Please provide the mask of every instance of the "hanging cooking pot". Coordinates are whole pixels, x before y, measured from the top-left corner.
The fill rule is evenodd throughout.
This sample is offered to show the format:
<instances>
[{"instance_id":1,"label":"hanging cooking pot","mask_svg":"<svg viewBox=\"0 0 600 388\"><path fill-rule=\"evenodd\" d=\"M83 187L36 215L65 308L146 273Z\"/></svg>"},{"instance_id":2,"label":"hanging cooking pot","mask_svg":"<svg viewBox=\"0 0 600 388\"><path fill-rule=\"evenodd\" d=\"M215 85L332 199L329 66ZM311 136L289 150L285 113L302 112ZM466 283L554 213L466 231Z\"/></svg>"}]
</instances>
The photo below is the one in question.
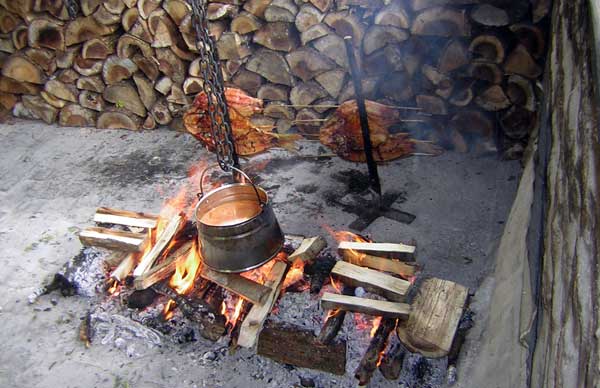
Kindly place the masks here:
<instances>
[{"instance_id":1,"label":"hanging cooking pot","mask_svg":"<svg viewBox=\"0 0 600 388\"><path fill-rule=\"evenodd\" d=\"M267 193L262 189L256 186L244 172L234 167L229 167L244 177L247 183L240 183L228 184L211 191L205 195L202 185L205 172L215 166L210 166L201 174L199 201L196 206L194 215L198 231L198 239L204 264L215 271L232 273L246 271L260 266L270 260L282 249L284 237L268 199Z\"/></svg>"}]
</instances>

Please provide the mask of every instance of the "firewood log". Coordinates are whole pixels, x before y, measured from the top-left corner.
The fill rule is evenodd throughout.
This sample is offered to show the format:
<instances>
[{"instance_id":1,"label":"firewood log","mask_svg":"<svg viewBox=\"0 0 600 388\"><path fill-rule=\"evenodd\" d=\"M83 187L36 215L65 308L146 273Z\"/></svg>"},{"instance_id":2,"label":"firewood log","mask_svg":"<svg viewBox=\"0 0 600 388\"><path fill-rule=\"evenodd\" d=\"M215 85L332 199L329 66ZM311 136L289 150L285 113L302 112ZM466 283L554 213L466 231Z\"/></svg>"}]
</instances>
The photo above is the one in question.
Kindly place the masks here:
<instances>
[{"instance_id":1,"label":"firewood log","mask_svg":"<svg viewBox=\"0 0 600 388\"><path fill-rule=\"evenodd\" d=\"M133 26L137 21L139 16L139 12L137 8L131 8L126 11L123 14L121 18L121 22L122 26L125 31L130 31Z\"/></svg>"},{"instance_id":2,"label":"firewood log","mask_svg":"<svg viewBox=\"0 0 600 388\"><path fill-rule=\"evenodd\" d=\"M290 86L294 85L295 81L292 75L288 64L282 55L274 51L266 49L259 49L251 56L246 65L246 69L259 74L268 80L274 83Z\"/></svg>"},{"instance_id":3,"label":"firewood log","mask_svg":"<svg viewBox=\"0 0 600 388\"><path fill-rule=\"evenodd\" d=\"M59 24L45 19L36 19L29 24L28 31L28 43L30 47L37 48L45 47L55 50L65 50L65 36L63 31L63 27Z\"/></svg>"},{"instance_id":4,"label":"firewood log","mask_svg":"<svg viewBox=\"0 0 600 388\"><path fill-rule=\"evenodd\" d=\"M374 335L358 366L355 371L355 378L359 380L359 384L363 386L367 385L371 378L379 363L391 332L393 331L396 324L396 319L384 318L381 322Z\"/></svg>"},{"instance_id":5,"label":"firewood log","mask_svg":"<svg viewBox=\"0 0 600 388\"><path fill-rule=\"evenodd\" d=\"M230 25L230 28L232 32L240 34L247 34L259 30L263 24L260 19L251 13L247 12L242 12L233 19Z\"/></svg>"},{"instance_id":6,"label":"firewood log","mask_svg":"<svg viewBox=\"0 0 600 388\"><path fill-rule=\"evenodd\" d=\"M82 75L87 76L92 76L97 75L101 73L103 69L104 61L98 60L89 59L85 59L80 56L76 56L74 62L73 67L76 71Z\"/></svg>"},{"instance_id":7,"label":"firewood log","mask_svg":"<svg viewBox=\"0 0 600 388\"><path fill-rule=\"evenodd\" d=\"M493 63L481 62L473 62L469 68L469 74L472 78L485 81L491 84L500 84L503 79L503 73L499 66Z\"/></svg>"},{"instance_id":8,"label":"firewood log","mask_svg":"<svg viewBox=\"0 0 600 388\"><path fill-rule=\"evenodd\" d=\"M53 51L46 49L41 49L27 48L24 52L27 57L35 64L41 68L47 75L53 75L57 68L55 56Z\"/></svg>"},{"instance_id":9,"label":"firewood log","mask_svg":"<svg viewBox=\"0 0 600 388\"><path fill-rule=\"evenodd\" d=\"M224 32L221 36L217 43L217 49L221 60L236 59L245 58L251 54L251 50L248 45L247 38L232 32Z\"/></svg>"},{"instance_id":10,"label":"firewood log","mask_svg":"<svg viewBox=\"0 0 600 388\"><path fill-rule=\"evenodd\" d=\"M536 98L532 83L527 79L518 75L513 75L508 78L506 89L506 93L508 97L514 105L520 106L530 111L536 111Z\"/></svg>"},{"instance_id":11,"label":"firewood log","mask_svg":"<svg viewBox=\"0 0 600 388\"><path fill-rule=\"evenodd\" d=\"M51 15L60 19L61 20L68 20L63 18L63 14L64 2L63 0L36 0L33 4L33 8L31 9L34 13L38 13L47 12Z\"/></svg>"},{"instance_id":12,"label":"firewood log","mask_svg":"<svg viewBox=\"0 0 600 388\"><path fill-rule=\"evenodd\" d=\"M79 46L73 46L63 51L55 51L56 57L57 68L65 69L73 67L74 63L76 57L79 52Z\"/></svg>"},{"instance_id":13,"label":"firewood log","mask_svg":"<svg viewBox=\"0 0 600 388\"><path fill-rule=\"evenodd\" d=\"M138 69L135 63L131 59L127 58L121 58L115 55L113 55L105 59L102 70L102 74L104 82L108 85L115 84L123 80L130 78Z\"/></svg>"},{"instance_id":14,"label":"firewood log","mask_svg":"<svg viewBox=\"0 0 600 388\"><path fill-rule=\"evenodd\" d=\"M261 86L257 92L257 98L261 99L265 101L288 101L289 97L289 88L285 86L274 84L268 83Z\"/></svg>"},{"instance_id":15,"label":"firewood log","mask_svg":"<svg viewBox=\"0 0 600 388\"><path fill-rule=\"evenodd\" d=\"M25 106L23 102L19 101L18 100L13 107L12 111L12 115L15 117L24 119L35 120L39 120L40 118L34 113L27 108Z\"/></svg>"},{"instance_id":16,"label":"firewood log","mask_svg":"<svg viewBox=\"0 0 600 388\"><path fill-rule=\"evenodd\" d=\"M103 5L109 12L120 16L125 9L125 3L121 0L104 0Z\"/></svg>"},{"instance_id":17,"label":"firewood log","mask_svg":"<svg viewBox=\"0 0 600 388\"><path fill-rule=\"evenodd\" d=\"M174 104L187 106L187 105L191 104L191 100L187 97L179 85L175 84L174 83L171 87L170 93L167 97L167 101ZM181 109L178 106L177 110Z\"/></svg>"},{"instance_id":18,"label":"firewood log","mask_svg":"<svg viewBox=\"0 0 600 388\"><path fill-rule=\"evenodd\" d=\"M94 127L96 124L96 113L93 111L76 104L68 104L60 110L59 119L59 125L63 126L76 127Z\"/></svg>"},{"instance_id":19,"label":"firewood log","mask_svg":"<svg viewBox=\"0 0 600 388\"><path fill-rule=\"evenodd\" d=\"M297 14L299 10L295 3L291 0L273 0L266 8L264 12L264 19L268 22L285 22L294 23Z\"/></svg>"},{"instance_id":20,"label":"firewood log","mask_svg":"<svg viewBox=\"0 0 600 388\"><path fill-rule=\"evenodd\" d=\"M511 139L518 140L525 139L533 130L537 124L537 117L536 113L515 105L502 114L499 121L501 127L504 134Z\"/></svg>"},{"instance_id":21,"label":"firewood log","mask_svg":"<svg viewBox=\"0 0 600 388\"><path fill-rule=\"evenodd\" d=\"M153 87L152 82L142 75L138 74L134 74L133 77L134 82L137 88L138 93L143 104L147 110L150 110L152 106L153 106L157 99L156 93Z\"/></svg>"},{"instance_id":22,"label":"firewood log","mask_svg":"<svg viewBox=\"0 0 600 388\"><path fill-rule=\"evenodd\" d=\"M454 39L448 42L441 52L438 63L438 67L439 71L446 74L460 68L469 63L469 53L467 48L460 40Z\"/></svg>"},{"instance_id":23,"label":"firewood log","mask_svg":"<svg viewBox=\"0 0 600 388\"><path fill-rule=\"evenodd\" d=\"M155 51L158 62L158 68L160 72L161 72L173 80L176 84L182 84L185 78L186 74L186 64L179 57L175 55L171 49L167 48L157 48Z\"/></svg>"},{"instance_id":24,"label":"firewood log","mask_svg":"<svg viewBox=\"0 0 600 388\"><path fill-rule=\"evenodd\" d=\"M389 44L395 44L406 40L409 36L406 31L398 28L386 25L385 26L379 25L373 25L366 31L362 44L363 51L367 56Z\"/></svg>"},{"instance_id":25,"label":"firewood log","mask_svg":"<svg viewBox=\"0 0 600 388\"><path fill-rule=\"evenodd\" d=\"M125 82L122 82L117 84L109 85L104 89L103 95L103 99L120 107L124 108L141 117L146 117L146 110L140 98L136 89L129 83Z\"/></svg>"},{"instance_id":26,"label":"firewood log","mask_svg":"<svg viewBox=\"0 0 600 388\"><path fill-rule=\"evenodd\" d=\"M0 3L1 6L9 11L18 15L23 18L33 9L33 5L34 1L32 0L15 1L11 0L2 0Z\"/></svg>"},{"instance_id":27,"label":"firewood log","mask_svg":"<svg viewBox=\"0 0 600 388\"><path fill-rule=\"evenodd\" d=\"M188 95L195 95L203 90L203 82L202 78L194 77L187 77L184 82L182 87L185 94Z\"/></svg>"},{"instance_id":28,"label":"firewood log","mask_svg":"<svg viewBox=\"0 0 600 388\"><path fill-rule=\"evenodd\" d=\"M440 98L436 96L424 95L417 95L416 100L417 106L422 109L422 112L431 114L436 115L444 115L448 114L445 102Z\"/></svg>"},{"instance_id":29,"label":"firewood log","mask_svg":"<svg viewBox=\"0 0 600 388\"><path fill-rule=\"evenodd\" d=\"M137 1L139 0L122 0L126 7L130 9L136 7L137 5Z\"/></svg>"},{"instance_id":30,"label":"firewood log","mask_svg":"<svg viewBox=\"0 0 600 388\"><path fill-rule=\"evenodd\" d=\"M316 76L315 79L328 93L331 97L336 98L338 97L345 82L346 73L342 68L338 68L323 73Z\"/></svg>"},{"instance_id":31,"label":"firewood log","mask_svg":"<svg viewBox=\"0 0 600 388\"><path fill-rule=\"evenodd\" d=\"M306 3L301 6L299 11L295 19L295 25L298 31L303 32L307 31L311 27L321 22L324 18L324 14L311 4Z\"/></svg>"},{"instance_id":32,"label":"firewood log","mask_svg":"<svg viewBox=\"0 0 600 388\"><path fill-rule=\"evenodd\" d=\"M12 78L0 76L0 92L16 94L22 94L35 95L39 94L41 89L40 85L27 82L23 81L18 81Z\"/></svg>"},{"instance_id":33,"label":"firewood log","mask_svg":"<svg viewBox=\"0 0 600 388\"><path fill-rule=\"evenodd\" d=\"M151 109L151 115L159 125L168 125L172 121L172 117L165 100L158 100Z\"/></svg>"},{"instance_id":34,"label":"firewood log","mask_svg":"<svg viewBox=\"0 0 600 388\"><path fill-rule=\"evenodd\" d=\"M481 25L489 27L500 27L505 26L509 24L509 15L504 9L496 7L492 5L488 4L481 4L474 7L471 11L470 16L472 20Z\"/></svg>"},{"instance_id":35,"label":"firewood log","mask_svg":"<svg viewBox=\"0 0 600 388\"><path fill-rule=\"evenodd\" d=\"M480 35L474 38L469 47L469 50L472 54L474 60L496 63L503 63L505 56L505 50L503 42L496 36L491 34L487 34L483 35Z\"/></svg>"},{"instance_id":36,"label":"firewood log","mask_svg":"<svg viewBox=\"0 0 600 388\"><path fill-rule=\"evenodd\" d=\"M109 55L113 53L114 49L114 40L96 38L85 42L82 47L81 56L85 59L106 59Z\"/></svg>"},{"instance_id":37,"label":"firewood log","mask_svg":"<svg viewBox=\"0 0 600 388\"><path fill-rule=\"evenodd\" d=\"M40 91L40 95L44 100L45 102L58 109L60 109L64 107L67 103L67 101L57 98L57 97L50 94L45 91Z\"/></svg>"},{"instance_id":38,"label":"firewood log","mask_svg":"<svg viewBox=\"0 0 600 388\"><path fill-rule=\"evenodd\" d=\"M263 82L262 77L256 73L241 69L234 76L231 81L236 86L252 95L256 95Z\"/></svg>"},{"instance_id":39,"label":"firewood log","mask_svg":"<svg viewBox=\"0 0 600 388\"><path fill-rule=\"evenodd\" d=\"M172 0L168 1L164 1L162 4L163 8L174 22L177 25L179 25L186 15L191 12L191 8L187 2L182 0Z\"/></svg>"},{"instance_id":40,"label":"firewood log","mask_svg":"<svg viewBox=\"0 0 600 388\"><path fill-rule=\"evenodd\" d=\"M76 87L81 90L86 90L98 93L102 93L104 91L105 85L99 76L91 76L89 77L80 77L76 83Z\"/></svg>"},{"instance_id":41,"label":"firewood log","mask_svg":"<svg viewBox=\"0 0 600 388\"><path fill-rule=\"evenodd\" d=\"M56 80L57 79L62 82L69 84L74 84L78 80L80 75L75 71L72 69L64 69L59 71L58 71Z\"/></svg>"},{"instance_id":42,"label":"firewood log","mask_svg":"<svg viewBox=\"0 0 600 388\"><path fill-rule=\"evenodd\" d=\"M152 49L148 43L141 39L135 36L128 34L124 34L119 37L116 50L118 57L123 59L127 58L131 59L137 53L141 54L144 58L152 58L154 53Z\"/></svg>"},{"instance_id":43,"label":"firewood log","mask_svg":"<svg viewBox=\"0 0 600 388\"><path fill-rule=\"evenodd\" d=\"M539 59L545 54L545 45L546 47L543 31L537 26L524 23L517 23L519 24L514 24L509 27L518 40L534 58Z\"/></svg>"},{"instance_id":44,"label":"firewood log","mask_svg":"<svg viewBox=\"0 0 600 388\"><path fill-rule=\"evenodd\" d=\"M19 100L18 96L13 94L0 92L0 106L5 109L8 110L12 110Z\"/></svg>"},{"instance_id":45,"label":"firewood log","mask_svg":"<svg viewBox=\"0 0 600 388\"><path fill-rule=\"evenodd\" d=\"M88 16L94 13L97 8L102 4L102 0L80 0L79 3L81 12L82 12L84 16Z\"/></svg>"},{"instance_id":46,"label":"firewood log","mask_svg":"<svg viewBox=\"0 0 600 388\"><path fill-rule=\"evenodd\" d=\"M365 14L370 16L373 9L377 9L381 8L385 3L381 0L336 0L337 10L346 10L352 7L356 8L356 7L368 10Z\"/></svg>"},{"instance_id":47,"label":"firewood log","mask_svg":"<svg viewBox=\"0 0 600 388\"><path fill-rule=\"evenodd\" d=\"M496 111L508 108L511 104L503 89L500 85L493 85L485 90L477 96L475 98L475 103L482 108L488 111Z\"/></svg>"},{"instance_id":48,"label":"firewood log","mask_svg":"<svg viewBox=\"0 0 600 388\"><path fill-rule=\"evenodd\" d=\"M400 376L403 366L403 362L407 352L396 336L391 335L389 338L388 350L382 355L380 364L379 365L379 370L384 377L388 380L397 380Z\"/></svg>"},{"instance_id":49,"label":"firewood log","mask_svg":"<svg viewBox=\"0 0 600 388\"><path fill-rule=\"evenodd\" d=\"M134 62L146 77L153 81L157 79L160 73L157 61L153 60L155 58L147 58L141 55L137 54L132 57L133 62Z\"/></svg>"},{"instance_id":50,"label":"firewood log","mask_svg":"<svg viewBox=\"0 0 600 388\"><path fill-rule=\"evenodd\" d=\"M128 32L132 35L137 37L148 43L152 43L153 37L149 30L147 21L139 17L137 21L133 25Z\"/></svg>"},{"instance_id":51,"label":"firewood log","mask_svg":"<svg viewBox=\"0 0 600 388\"><path fill-rule=\"evenodd\" d=\"M121 129L138 130L141 125L141 119L136 116L131 114L127 114L124 110L120 111L112 111L108 110L110 111L105 111L99 115L97 121L96 126L97 128L112 129Z\"/></svg>"},{"instance_id":52,"label":"firewood log","mask_svg":"<svg viewBox=\"0 0 600 388\"><path fill-rule=\"evenodd\" d=\"M22 102L25 108L32 112L34 115L48 124L52 124L56 121L58 113L57 109L44 101L42 97L38 96L24 95L22 97Z\"/></svg>"},{"instance_id":53,"label":"firewood log","mask_svg":"<svg viewBox=\"0 0 600 388\"><path fill-rule=\"evenodd\" d=\"M267 6L270 4L271 0L249 0L243 3L243 9L248 12L261 19L264 19L264 12Z\"/></svg>"},{"instance_id":54,"label":"firewood log","mask_svg":"<svg viewBox=\"0 0 600 388\"><path fill-rule=\"evenodd\" d=\"M316 110L308 108L303 108L298 111L295 118L296 125L300 131L304 133L313 134L318 134L320 128L322 124L321 120L324 116L316 111Z\"/></svg>"},{"instance_id":55,"label":"firewood log","mask_svg":"<svg viewBox=\"0 0 600 388\"><path fill-rule=\"evenodd\" d=\"M168 95L166 94L170 93L173 82L169 77L164 76L164 77L159 78L156 82L154 86L154 88L158 91L163 95Z\"/></svg>"},{"instance_id":56,"label":"firewood log","mask_svg":"<svg viewBox=\"0 0 600 388\"><path fill-rule=\"evenodd\" d=\"M356 47L359 47L364 36L366 27L356 15L356 14L347 11L335 12L327 14L323 20L325 24L332 28L340 37L351 36Z\"/></svg>"},{"instance_id":57,"label":"firewood log","mask_svg":"<svg viewBox=\"0 0 600 388\"><path fill-rule=\"evenodd\" d=\"M473 89L470 84L462 83L457 83L453 89L452 94L448 100L450 104L460 107L464 107L471 103L474 97Z\"/></svg>"},{"instance_id":58,"label":"firewood log","mask_svg":"<svg viewBox=\"0 0 600 388\"><path fill-rule=\"evenodd\" d=\"M383 59L383 63L380 63L380 67L384 68L390 72L401 72L406 70L403 60L405 58L400 45L388 45L382 50ZM365 64L366 67L366 61Z\"/></svg>"},{"instance_id":59,"label":"firewood log","mask_svg":"<svg viewBox=\"0 0 600 388\"><path fill-rule=\"evenodd\" d=\"M309 47L302 47L286 55L286 59L289 64L292 74L306 82L318 75L326 72L335 68L336 66L334 62L317 51Z\"/></svg>"},{"instance_id":60,"label":"firewood log","mask_svg":"<svg viewBox=\"0 0 600 388\"><path fill-rule=\"evenodd\" d=\"M157 124L153 117L151 115L147 115L146 119L143 121L142 125L142 129L149 130L155 129L157 126Z\"/></svg>"},{"instance_id":61,"label":"firewood log","mask_svg":"<svg viewBox=\"0 0 600 388\"><path fill-rule=\"evenodd\" d=\"M301 42L303 46L304 46L313 41L319 38L321 38L330 34L333 34L333 31L329 27L322 23L314 25L310 27L305 31L301 32Z\"/></svg>"},{"instance_id":62,"label":"firewood log","mask_svg":"<svg viewBox=\"0 0 600 388\"><path fill-rule=\"evenodd\" d=\"M308 105L312 103L316 100L323 97L327 96L327 92L315 81L308 81L299 83L291 89L290 96L290 100L293 105L297 105L302 106Z\"/></svg>"},{"instance_id":63,"label":"firewood log","mask_svg":"<svg viewBox=\"0 0 600 388\"><path fill-rule=\"evenodd\" d=\"M100 112L104 111L105 107L105 103L101 95L102 94L87 90L82 90L79 95L79 103L82 107L94 110Z\"/></svg>"},{"instance_id":64,"label":"firewood log","mask_svg":"<svg viewBox=\"0 0 600 388\"><path fill-rule=\"evenodd\" d=\"M470 27L464 10L462 11L444 7L434 7L428 8L421 12L414 18L411 29L411 33L415 35L444 36L442 37L461 36L471 36Z\"/></svg>"},{"instance_id":65,"label":"firewood log","mask_svg":"<svg viewBox=\"0 0 600 388\"><path fill-rule=\"evenodd\" d=\"M264 115L270 117L281 119L293 120L295 117L295 110L292 108L281 102L271 102L266 105L263 111Z\"/></svg>"},{"instance_id":66,"label":"firewood log","mask_svg":"<svg viewBox=\"0 0 600 388\"><path fill-rule=\"evenodd\" d=\"M91 16L80 17L72 21L67 24L64 33L66 46L70 46L79 43L101 36L108 35L116 32L119 26L115 24L113 25L106 25L99 23L96 19Z\"/></svg>"},{"instance_id":67,"label":"firewood log","mask_svg":"<svg viewBox=\"0 0 600 388\"><path fill-rule=\"evenodd\" d=\"M449 129L454 130L469 136L473 135L478 136L481 138L489 138L493 136L494 132L494 123L485 113L478 110L469 110L465 109L457 112L451 119L449 123Z\"/></svg>"},{"instance_id":68,"label":"firewood log","mask_svg":"<svg viewBox=\"0 0 600 388\"><path fill-rule=\"evenodd\" d=\"M279 51L290 52L297 48L300 42L299 37L292 23L279 22L265 23L258 31L256 31L253 37L253 42L273 50ZM222 37L220 41L224 38Z\"/></svg>"},{"instance_id":69,"label":"firewood log","mask_svg":"<svg viewBox=\"0 0 600 388\"><path fill-rule=\"evenodd\" d=\"M28 45L28 27L24 25L18 25L11 33L11 38L14 46L16 50L20 50L24 48Z\"/></svg>"},{"instance_id":70,"label":"firewood log","mask_svg":"<svg viewBox=\"0 0 600 388\"><path fill-rule=\"evenodd\" d=\"M12 55L4 64L2 67L2 75L18 81L39 84L43 84L45 81L45 76L42 69L25 56L21 55Z\"/></svg>"},{"instance_id":71,"label":"firewood log","mask_svg":"<svg viewBox=\"0 0 600 388\"><path fill-rule=\"evenodd\" d=\"M12 39L7 36L3 37L0 37L0 52L10 54L15 53L15 47L13 43Z\"/></svg>"},{"instance_id":72,"label":"firewood log","mask_svg":"<svg viewBox=\"0 0 600 388\"><path fill-rule=\"evenodd\" d=\"M333 0L309 0L309 2L322 12L324 13L328 11L332 6L333 2Z\"/></svg>"},{"instance_id":73,"label":"firewood log","mask_svg":"<svg viewBox=\"0 0 600 388\"><path fill-rule=\"evenodd\" d=\"M229 4L218 3L208 3L207 12L207 17L209 21L213 21L225 18L231 18L236 16L239 10L237 5Z\"/></svg>"},{"instance_id":74,"label":"firewood log","mask_svg":"<svg viewBox=\"0 0 600 388\"><path fill-rule=\"evenodd\" d=\"M14 14L3 8L0 8L0 33L5 34L12 32L16 28L24 22L18 15Z\"/></svg>"},{"instance_id":75,"label":"firewood log","mask_svg":"<svg viewBox=\"0 0 600 388\"><path fill-rule=\"evenodd\" d=\"M540 76L542 72L542 68L537 64L530 54L525 46L519 43L508 56L504 64L504 70L509 74L515 74L522 75L530 79L534 79Z\"/></svg>"},{"instance_id":76,"label":"firewood log","mask_svg":"<svg viewBox=\"0 0 600 388\"><path fill-rule=\"evenodd\" d=\"M386 25L405 29L409 29L411 24L409 17L406 11L400 3L392 3L379 10L376 15L375 14L374 23L378 25Z\"/></svg>"},{"instance_id":77,"label":"firewood log","mask_svg":"<svg viewBox=\"0 0 600 388\"><path fill-rule=\"evenodd\" d=\"M101 4L91 16L97 23L108 26L118 26L121 22L121 18L120 14L116 14L112 13L107 9L105 4Z\"/></svg>"},{"instance_id":78,"label":"firewood log","mask_svg":"<svg viewBox=\"0 0 600 388\"><path fill-rule=\"evenodd\" d=\"M161 2L161 0L138 0L137 5L137 9L138 7L139 14L143 19L147 19L149 16L151 12L152 12L160 6Z\"/></svg>"},{"instance_id":79,"label":"firewood log","mask_svg":"<svg viewBox=\"0 0 600 388\"><path fill-rule=\"evenodd\" d=\"M342 37L334 34L330 34L322 37L313 41L313 44L316 49L324 55L328 57L338 64L339 66L346 67L348 66L346 48Z\"/></svg>"},{"instance_id":80,"label":"firewood log","mask_svg":"<svg viewBox=\"0 0 600 388\"><path fill-rule=\"evenodd\" d=\"M63 100L78 103L78 91L76 87L72 85L65 84L55 79L53 79L46 82L44 89L46 92L54 96Z\"/></svg>"}]
</instances>

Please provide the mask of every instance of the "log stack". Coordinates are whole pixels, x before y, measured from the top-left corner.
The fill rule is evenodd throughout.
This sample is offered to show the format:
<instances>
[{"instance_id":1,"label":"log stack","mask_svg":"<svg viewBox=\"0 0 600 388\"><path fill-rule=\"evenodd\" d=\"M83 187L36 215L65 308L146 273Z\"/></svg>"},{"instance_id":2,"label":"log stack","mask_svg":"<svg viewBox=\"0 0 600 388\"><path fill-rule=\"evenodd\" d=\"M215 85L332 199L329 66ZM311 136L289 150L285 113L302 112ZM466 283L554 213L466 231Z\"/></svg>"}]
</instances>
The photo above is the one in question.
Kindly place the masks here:
<instances>
[{"instance_id":1,"label":"log stack","mask_svg":"<svg viewBox=\"0 0 600 388\"><path fill-rule=\"evenodd\" d=\"M383 1L331 0L224 0L208 4L210 30L216 41L226 83L266 101L264 112L256 120L283 133L296 123L301 132L314 134L335 105L354 97L343 39L351 34L363 73L363 89L367 98L388 104L421 107L426 122L405 124L406 129L428 140L434 140L456 151L491 151L499 145L507 157L515 157L538 122L536 84L542 72L545 49L544 19L548 10L530 1L438 0ZM80 9L75 19L70 19L63 0L44 1L24 0L18 2L0 1L0 64L0 104L17 116L70 126L95 126L99 128L151 129L163 125L181 127L180 115L203 84L189 4L184 0L79 0Z\"/></svg>"}]
</instances>

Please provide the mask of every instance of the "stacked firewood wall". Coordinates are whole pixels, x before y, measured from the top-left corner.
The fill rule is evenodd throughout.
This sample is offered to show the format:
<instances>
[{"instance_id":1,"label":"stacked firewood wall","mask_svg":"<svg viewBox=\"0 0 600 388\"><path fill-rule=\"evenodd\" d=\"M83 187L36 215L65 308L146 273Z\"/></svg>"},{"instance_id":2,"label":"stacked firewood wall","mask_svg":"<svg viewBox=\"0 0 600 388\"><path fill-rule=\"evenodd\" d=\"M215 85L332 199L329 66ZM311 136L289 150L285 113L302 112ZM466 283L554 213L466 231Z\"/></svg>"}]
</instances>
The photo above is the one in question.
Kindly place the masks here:
<instances>
[{"instance_id":1,"label":"stacked firewood wall","mask_svg":"<svg viewBox=\"0 0 600 388\"><path fill-rule=\"evenodd\" d=\"M335 105L354 97L342 37L351 34L363 73L363 88L367 98L390 104L422 108L421 122L406 124L404 129L458 151L489 151L500 145L506 156L517 156L537 122L537 96L545 49L544 20L550 6L545 2L496 0L484 4L476 0L225 0L208 4L211 35L216 39L226 82L266 101L264 112L255 118L259 125L285 132L295 125L303 132L314 134ZM0 0L0 63L3 71L0 80L0 104L17 116L68 126L95 126L99 128L151 129L163 125L181 128L181 114L201 87L200 66L189 4L183 0L80 0L76 18L70 19L64 0Z\"/></svg>"}]
</instances>

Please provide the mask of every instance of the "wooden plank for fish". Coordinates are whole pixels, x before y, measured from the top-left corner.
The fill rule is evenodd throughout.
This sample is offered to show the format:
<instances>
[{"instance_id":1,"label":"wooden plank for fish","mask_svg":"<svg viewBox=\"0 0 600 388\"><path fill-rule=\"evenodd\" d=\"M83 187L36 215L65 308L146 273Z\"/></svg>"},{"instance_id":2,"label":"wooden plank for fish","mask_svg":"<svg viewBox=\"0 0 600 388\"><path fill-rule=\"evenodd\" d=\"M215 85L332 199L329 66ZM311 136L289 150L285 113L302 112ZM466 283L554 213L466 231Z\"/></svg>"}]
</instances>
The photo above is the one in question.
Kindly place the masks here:
<instances>
[{"instance_id":1,"label":"wooden plank for fish","mask_svg":"<svg viewBox=\"0 0 600 388\"><path fill-rule=\"evenodd\" d=\"M306 262L313 260L327 245L326 240L320 236L309 238L305 238L297 249L288 257L288 261L292 263L296 260L300 260Z\"/></svg>"},{"instance_id":2,"label":"wooden plank for fish","mask_svg":"<svg viewBox=\"0 0 600 388\"><path fill-rule=\"evenodd\" d=\"M150 269L156 260L162 253L179 231L185 224L185 216L181 215L175 215L170 221L158 237L156 242L150 251L149 251L141 258L139 263L133 273L134 277L138 277L140 276Z\"/></svg>"},{"instance_id":3,"label":"wooden plank for fish","mask_svg":"<svg viewBox=\"0 0 600 388\"><path fill-rule=\"evenodd\" d=\"M342 256L343 260L352 264L392 273L406 277L414 276L419 267L417 265L408 263L394 259L390 259L382 257L361 253L355 252L351 250L341 250L340 253Z\"/></svg>"},{"instance_id":4,"label":"wooden plank for fish","mask_svg":"<svg viewBox=\"0 0 600 388\"><path fill-rule=\"evenodd\" d=\"M184 263L193 245L192 240L185 243L175 251L169 254L161 263L153 267L142 275L134 278L134 287L138 290L143 290L165 279L175 272L178 265Z\"/></svg>"},{"instance_id":5,"label":"wooden plank for fish","mask_svg":"<svg viewBox=\"0 0 600 388\"><path fill-rule=\"evenodd\" d=\"M136 261L136 257L139 256L137 253L123 253L125 256L119 264L113 271L110 276L113 279L119 282L123 282L125 279L133 269L135 265Z\"/></svg>"},{"instance_id":6,"label":"wooden plank for fish","mask_svg":"<svg viewBox=\"0 0 600 388\"><path fill-rule=\"evenodd\" d=\"M121 231L98 227L89 227L80 232L79 237L82 244L86 246L93 246L100 247L128 252L137 252L143 250L147 242L147 235L143 234Z\"/></svg>"},{"instance_id":7,"label":"wooden plank for fish","mask_svg":"<svg viewBox=\"0 0 600 388\"><path fill-rule=\"evenodd\" d=\"M325 292L321 299L321 309L328 310L337 309L347 311L357 312L374 316L381 316L391 318L397 318L408 319L410 312L410 305L403 303L399 303L356 297Z\"/></svg>"},{"instance_id":8,"label":"wooden plank for fish","mask_svg":"<svg viewBox=\"0 0 600 388\"><path fill-rule=\"evenodd\" d=\"M156 215L146 213L129 211L104 207L97 208L93 221L97 223L104 223L121 225L145 228L156 228L158 221L158 216Z\"/></svg>"},{"instance_id":9,"label":"wooden plank for fish","mask_svg":"<svg viewBox=\"0 0 600 388\"><path fill-rule=\"evenodd\" d=\"M383 257L398 259L409 261L414 261L414 258L416 247L414 246L398 243L374 243L366 242L344 241L339 243L338 250L342 251L347 250L351 250L362 253Z\"/></svg>"},{"instance_id":10,"label":"wooden plank for fish","mask_svg":"<svg viewBox=\"0 0 600 388\"><path fill-rule=\"evenodd\" d=\"M357 287L362 287L374 293L381 295L390 300L399 302L403 302L410 286L410 282L392 276L381 272L362 267L342 261L338 261L332 270L331 274L341 279L345 283Z\"/></svg>"},{"instance_id":11,"label":"wooden plank for fish","mask_svg":"<svg viewBox=\"0 0 600 388\"><path fill-rule=\"evenodd\" d=\"M268 287L237 274L218 272L204 266L200 275L202 277L215 283L220 286L250 302L256 304L260 304L264 302L272 290Z\"/></svg>"},{"instance_id":12,"label":"wooden plank for fish","mask_svg":"<svg viewBox=\"0 0 600 388\"><path fill-rule=\"evenodd\" d=\"M251 309L245 319L242 323L238 340L238 345L243 347L250 348L254 346L257 341L259 334L262 329L263 325L276 302L280 292L287 269L287 264L278 260L273 266L268 275L265 285L272 290L262 304L255 304Z\"/></svg>"},{"instance_id":13,"label":"wooden plank for fish","mask_svg":"<svg viewBox=\"0 0 600 388\"><path fill-rule=\"evenodd\" d=\"M412 310L408 320L399 323L397 330L400 340L411 352L418 352L427 357L442 357L448 354L458 326L468 295L468 288L453 282L436 278L426 279L421 285L418 294L413 301Z\"/></svg>"}]
</instances>

